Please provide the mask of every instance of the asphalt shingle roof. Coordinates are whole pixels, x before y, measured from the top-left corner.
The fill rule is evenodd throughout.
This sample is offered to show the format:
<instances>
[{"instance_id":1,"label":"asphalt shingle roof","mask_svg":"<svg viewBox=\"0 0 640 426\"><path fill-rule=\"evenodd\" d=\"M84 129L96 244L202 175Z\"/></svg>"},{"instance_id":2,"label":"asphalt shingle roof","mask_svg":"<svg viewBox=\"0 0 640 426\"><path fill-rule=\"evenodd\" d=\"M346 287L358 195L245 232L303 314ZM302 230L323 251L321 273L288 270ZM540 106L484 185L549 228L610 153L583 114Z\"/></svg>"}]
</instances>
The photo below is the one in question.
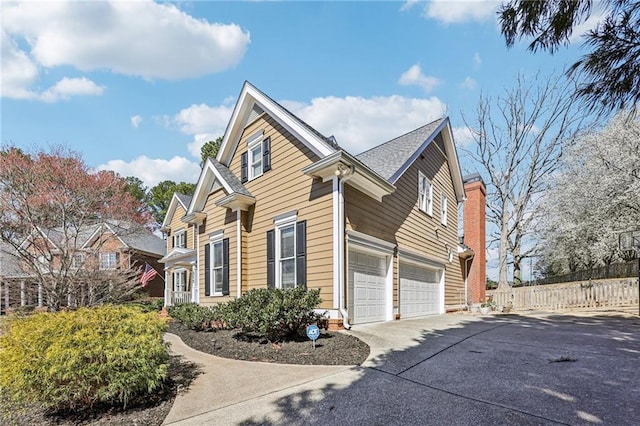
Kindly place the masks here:
<instances>
[{"instance_id":1,"label":"asphalt shingle roof","mask_svg":"<svg viewBox=\"0 0 640 426\"><path fill-rule=\"evenodd\" d=\"M387 180L390 180L394 175L416 152L426 140L433 137L435 132L445 119L441 118L412 131L357 155L356 158Z\"/></svg>"},{"instance_id":2,"label":"asphalt shingle roof","mask_svg":"<svg viewBox=\"0 0 640 426\"><path fill-rule=\"evenodd\" d=\"M228 183L232 190L232 193L236 193L250 197L254 197L244 186L239 179L230 169L223 165L214 158L209 158L213 165L220 174L224 180Z\"/></svg>"},{"instance_id":3,"label":"asphalt shingle roof","mask_svg":"<svg viewBox=\"0 0 640 426\"><path fill-rule=\"evenodd\" d=\"M191 195L187 195L179 193L176 192L175 194L181 203L184 205L185 209L188 209L190 204L193 197Z\"/></svg>"}]
</instances>

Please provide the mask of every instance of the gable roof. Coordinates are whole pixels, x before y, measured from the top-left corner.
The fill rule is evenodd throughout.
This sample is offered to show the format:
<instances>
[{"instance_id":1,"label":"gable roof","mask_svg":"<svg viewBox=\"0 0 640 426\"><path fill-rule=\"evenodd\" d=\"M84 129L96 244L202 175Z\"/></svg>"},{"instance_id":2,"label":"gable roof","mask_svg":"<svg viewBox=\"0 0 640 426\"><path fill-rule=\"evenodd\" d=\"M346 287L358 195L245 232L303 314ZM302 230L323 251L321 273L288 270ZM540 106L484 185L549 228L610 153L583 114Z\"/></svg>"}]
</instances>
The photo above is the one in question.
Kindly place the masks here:
<instances>
[{"instance_id":1,"label":"gable roof","mask_svg":"<svg viewBox=\"0 0 640 426\"><path fill-rule=\"evenodd\" d=\"M224 134L223 140L216 158L223 165L228 166L237 148L240 138L254 105L258 105L260 109L266 112L313 152L322 158L338 150L335 140L326 137L297 117L247 81L245 81Z\"/></svg>"},{"instance_id":2,"label":"gable roof","mask_svg":"<svg viewBox=\"0 0 640 426\"><path fill-rule=\"evenodd\" d=\"M454 145L452 133L448 116L434 121L389 141L357 155L357 159L369 167L392 184L396 182L427 147L434 141L438 134L442 134L447 158L458 202L464 201L464 189L462 177L456 150Z\"/></svg>"},{"instance_id":3,"label":"gable roof","mask_svg":"<svg viewBox=\"0 0 640 426\"><path fill-rule=\"evenodd\" d=\"M356 158L368 166L390 182L395 183L403 170L417 152L421 152L434 138L437 130L445 119L441 118L423 126L375 147L357 155Z\"/></svg>"},{"instance_id":4,"label":"gable roof","mask_svg":"<svg viewBox=\"0 0 640 426\"><path fill-rule=\"evenodd\" d=\"M193 197L191 196L175 192L174 193L167 209L167 213L166 213L160 228L161 232L168 232L171 227L171 222L178 206L181 206L184 210L186 214Z\"/></svg>"},{"instance_id":5,"label":"gable roof","mask_svg":"<svg viewBox=\"0 0 640 426\"><path fill-rule=\"evenodd\" d=\"M111 232L126 248L150 254L164 255L166 251L166 242L141 225L127 222L117 222L108 222L100 224L86 231L92 231L91 236L87 238L83 246L88 246L107 230Z\"/></svg>"},{"instance_id":6,"label":"gable roof","mask_svg":"<svg viewBox=\"0 0 640 426\"><path fill-rule=\"evenodd\" d=\"M229 168L222 164L217 160L213 158L207 158L204 165L197 183L195 191L187 212L187 216L192 216L201 211L204 207L206 199L212 188L214 183L217 182L221 185L227 194L227 198L234 199L229 201L235 201L240 198L242 205L249 205L254 203L255 199L251 193L247 190L235 174L230 171Z\"/></svg>"}]
</instances>

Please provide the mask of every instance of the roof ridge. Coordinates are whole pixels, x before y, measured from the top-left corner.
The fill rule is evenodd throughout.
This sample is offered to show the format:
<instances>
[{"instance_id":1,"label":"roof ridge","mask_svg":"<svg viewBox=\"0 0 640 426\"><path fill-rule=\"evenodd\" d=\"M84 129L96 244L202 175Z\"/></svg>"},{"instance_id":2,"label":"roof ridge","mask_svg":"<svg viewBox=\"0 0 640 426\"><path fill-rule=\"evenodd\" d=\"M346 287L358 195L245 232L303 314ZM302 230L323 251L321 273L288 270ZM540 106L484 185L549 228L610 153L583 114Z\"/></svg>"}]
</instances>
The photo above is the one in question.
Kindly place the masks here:
<instances>
[{"instance_id":1,"label":"roof ridge","mask_svg":"<svg viewBox=\"0 0 640 426\"><path fill-rule=\"evenodd\" d=\"M437 122L445 119L445 117L441 117L421 126L396 137L373 147L356 155L356 157L370 152L382 147L395 141L398 139L405 137L413 133L417 132L426 127L432 125Z\"/></svg>"},{"instance_id":2,"label":"roof ridge","mask_svg":"<svg viewBox=\"0 0 640 426\"><path fill-rule=\"evenodd\" d=\"M326 136L303 120L280 103L276 101L267 94L265 93L250 82L246 81L249 84L256 90L275 104L282 108L284 111L290 115L302 125L315 134L328 144L333 148L338 150L343 149L336 143L334 136L328 137Z\"/></svg>"}]
</instances>

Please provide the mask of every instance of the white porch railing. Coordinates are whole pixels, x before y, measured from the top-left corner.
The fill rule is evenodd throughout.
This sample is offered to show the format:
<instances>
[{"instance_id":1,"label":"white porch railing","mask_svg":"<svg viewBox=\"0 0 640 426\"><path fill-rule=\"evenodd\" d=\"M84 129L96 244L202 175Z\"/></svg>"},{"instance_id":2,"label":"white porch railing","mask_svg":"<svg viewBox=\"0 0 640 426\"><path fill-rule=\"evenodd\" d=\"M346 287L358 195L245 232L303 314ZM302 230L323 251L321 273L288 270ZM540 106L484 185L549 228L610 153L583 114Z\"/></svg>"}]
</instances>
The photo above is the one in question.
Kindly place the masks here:
<instances>
[{"instance_id":1,"label":"white porch railing","mask_svg":"<svg viewBox=\"0 0 640 426\"><path fill-rule=\"evenodd\" d=\"M171 295L171 304L174 305L182 304L191 302L191 291L174 291Z\"/></svg>"}]
</instances>

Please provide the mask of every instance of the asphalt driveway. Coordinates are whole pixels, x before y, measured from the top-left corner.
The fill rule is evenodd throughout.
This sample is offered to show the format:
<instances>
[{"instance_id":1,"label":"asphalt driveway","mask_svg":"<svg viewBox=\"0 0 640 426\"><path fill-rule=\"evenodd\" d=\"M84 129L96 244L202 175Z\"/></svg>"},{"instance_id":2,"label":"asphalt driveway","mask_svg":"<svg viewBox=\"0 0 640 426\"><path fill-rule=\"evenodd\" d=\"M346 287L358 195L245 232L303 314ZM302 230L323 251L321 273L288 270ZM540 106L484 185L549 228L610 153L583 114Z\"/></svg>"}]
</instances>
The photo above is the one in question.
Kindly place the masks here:
<instances>
[{"instance_id":1,"label":"asphalt driveway","mask_svg":"<svg viewBox=\"0 0 640 426\"><path fill-rule=\"evenodd\" d=\"M199 409L188 415L169 417L167 424L195 425L212 424L271 424L442 425L526 425L533 424L640 425L640 319L636 316L601 313L596 315L544 314L512 315L483 317L457 314L357 326L349 331L371 345L372 354L363 366L322 368L306 367L287 368L236 361L225 364L225 369L235 368L251 380L251 369L260 366L253 391L244 393L231 374L227 375L223 386L193 389L178 398L174 408L178 409L186 398ZM216 404L217 395L228 395L243 394L224 405ZM206 363L214 363L220 358L212 357Z\"/></svg>"}]
</instances>

